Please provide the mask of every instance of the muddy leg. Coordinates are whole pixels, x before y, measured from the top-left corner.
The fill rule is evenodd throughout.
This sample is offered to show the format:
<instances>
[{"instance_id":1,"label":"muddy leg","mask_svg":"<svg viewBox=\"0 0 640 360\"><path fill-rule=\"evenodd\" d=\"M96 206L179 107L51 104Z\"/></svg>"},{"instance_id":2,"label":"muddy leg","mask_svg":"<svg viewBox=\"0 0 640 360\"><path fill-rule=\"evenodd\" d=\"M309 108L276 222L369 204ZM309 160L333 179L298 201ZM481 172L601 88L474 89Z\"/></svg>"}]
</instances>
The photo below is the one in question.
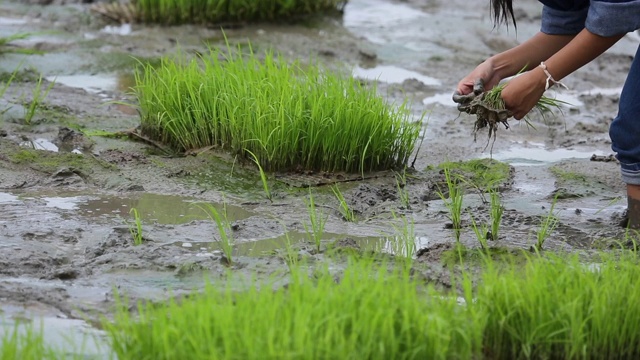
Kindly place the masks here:
<instances>
[{"instance_id":1,"label":"muddy leg","mask_svg":"<svg viewBox=\"0 0 640 360\"><path fill-rule=\"evenodd\" d=\"M631 229L640 230L640 185L635 185L627 184L628 208L627 212L628 218L628 227Z\"/></svg>"}]
</instances>

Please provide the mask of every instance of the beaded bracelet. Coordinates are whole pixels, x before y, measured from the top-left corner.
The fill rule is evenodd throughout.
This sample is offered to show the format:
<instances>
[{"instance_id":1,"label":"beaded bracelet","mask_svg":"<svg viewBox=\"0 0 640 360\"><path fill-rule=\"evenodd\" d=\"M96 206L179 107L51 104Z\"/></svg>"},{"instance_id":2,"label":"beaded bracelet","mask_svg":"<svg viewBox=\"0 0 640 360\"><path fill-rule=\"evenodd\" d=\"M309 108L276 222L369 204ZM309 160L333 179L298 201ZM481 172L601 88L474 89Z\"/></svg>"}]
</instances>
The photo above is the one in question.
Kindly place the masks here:
<instances>
[{"instance_id":1,"label":"beaded bracelet","mask_svg":"<svg viewBox=\"0 0 640 360\"><path fill-rule=\"evenodd\" d=\"M547 76L546 81L545 90L548 90L551 86L556 84L568 89L568 87L564 84L560 82L555 80L551 74L549 72L545 63L541 62L539 66L540 67L542 68L546 76Z\"/></svg>"}]
</instances>

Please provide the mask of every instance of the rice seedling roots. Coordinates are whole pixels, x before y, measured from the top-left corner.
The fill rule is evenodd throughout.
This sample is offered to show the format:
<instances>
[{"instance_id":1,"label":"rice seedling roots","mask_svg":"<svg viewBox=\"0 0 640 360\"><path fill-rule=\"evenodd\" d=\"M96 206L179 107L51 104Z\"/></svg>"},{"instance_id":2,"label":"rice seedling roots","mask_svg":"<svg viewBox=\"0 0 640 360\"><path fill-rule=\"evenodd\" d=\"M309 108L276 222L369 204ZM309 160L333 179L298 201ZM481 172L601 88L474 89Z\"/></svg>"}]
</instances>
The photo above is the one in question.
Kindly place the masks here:
<instances>
[{"instance_id":1,"label":"rice seedling roots","mask_svg":"<svg viewBox=\"0 0 640 360\"><path fill-rule=\"evenodd\" d=\"M490 141L492 137L495 141L497 130L501 124L507 129L509 128L508 120L512 115L508 110L494 107L491 102L486 100L487 94L484 89L484 84L481 78L475 82L473 92L466 95L454 95L454 101L458 103L458 110L477 117L473 128L474 140L476 140L478 131L488 127L488 135Z\"/></svg>"}]
</instances>

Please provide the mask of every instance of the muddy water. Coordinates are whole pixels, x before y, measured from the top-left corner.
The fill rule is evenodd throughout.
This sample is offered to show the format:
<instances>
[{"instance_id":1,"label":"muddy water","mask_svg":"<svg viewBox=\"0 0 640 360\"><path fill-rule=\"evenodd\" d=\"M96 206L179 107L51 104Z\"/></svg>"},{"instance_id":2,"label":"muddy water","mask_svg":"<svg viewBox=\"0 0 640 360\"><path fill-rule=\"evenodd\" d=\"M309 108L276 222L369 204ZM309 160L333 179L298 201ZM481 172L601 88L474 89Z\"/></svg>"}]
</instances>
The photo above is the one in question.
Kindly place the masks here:
<instances>
[{"instance_id":1,"label":"muddy water","mask_svg":"<svg viewBox=\"0 0 640 360\"><path fill-rule=\"evenodd\" d=\"M328 248L356 251L394 253L405 238L412 238L420 250L454 243L446 207L437 194L442 176L425 168L444 162L490 157L510 164L515 171L500 195L506 209L497 245L527 250L556 196L555 213L561 221L545 246L552 250L588 249L622 239L617 223L625 204L618 200L624 193L616 162L590 162L591 155L609 156L608 125L616 110L619 92L639 38L631 33L602 57L564 80L571 89L552 95L571 104L558 113L531 116L533 128L515 122L509 130L500 129L494 142L480 133L476 142L471 134L473 119L458 113L449 98L456 82L484 58L520 42L538 30L539 4L532 0L518 2L518 31L492 28L486 8L471 8L463 0L436 1L351 0L341 18L318 20L302 25L257 25L225 30L233 44L252 43L257 51L273 48L289 58L317 58L332 69L341 69L367 81L378 80L380 94L396 104L408 97L417 120L424 114L424 142L404 190L399 190L393 175L339 185L359 218L354 224L344 221L331 191L322 187L313 190L322 215L327 217L319 254L304 228L310 224L304 199L309 192L272 179L273 202L265 200L258 174L251 168L220 153L169 159L149 145L120 138L90 137L60 129L66 127L92 132L125 130L138 125L136 109L121 104L132 100L127 93L136 61L132 57L153 61L177 51L205 51L204 39L210 44L223 44L220 30L188 26L168 28L111 24L90 15L85 5L40 7L5 2L0 5L0 36L26 31L38 33L16 45L44 51L41 55L3 54L0 70L11 72L19 65L35 69L55 85L45 101L49 110L38 113L32 126L22 124L22 102L32 96L33 82L15 82L0 103L12 108L5 113L0 128L8 134L0 139L0 305L9 325L25 319L43 319L47 333L71 332L76 340L93 331L80 320L110 314L114 290L124 292L135 299L163 299L171 294L198 290L204 282L232 277L239 288L247 284L240 279L254 274L260 278L286 277L285 247L313 263L323 261ZM462 243L477 247L470 220L487 221L488 207L483 197L471 191L464 199ZM233 266L226 266L219 242L220 232L201 207L205 202L226 213L233 229ZM145 243L133 247L130 234L133 208L139 212ZM429 255L415 267L437 283L438 257ZM20 150L36 150L36 160L17 161ZM78 351L87 355L105 353L92 346ZM61 149L79 150L78 158L68 158ZM50 342L69 348L52 335Z\"/></svg>"}]
</instances>

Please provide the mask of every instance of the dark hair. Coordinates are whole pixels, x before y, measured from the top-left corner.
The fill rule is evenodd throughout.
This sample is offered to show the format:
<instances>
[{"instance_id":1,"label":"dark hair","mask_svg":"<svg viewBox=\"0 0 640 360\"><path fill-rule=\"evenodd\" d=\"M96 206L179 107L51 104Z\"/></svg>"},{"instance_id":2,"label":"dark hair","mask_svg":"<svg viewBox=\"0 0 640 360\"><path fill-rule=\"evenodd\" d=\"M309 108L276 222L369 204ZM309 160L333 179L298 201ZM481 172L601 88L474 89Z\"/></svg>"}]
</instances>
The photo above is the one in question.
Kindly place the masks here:
<instances>
[{"instance_id":1,"label":"dark hair","mask_svg":"<svg viewBox=\"0 0 640 360\"><path fill-rule=\"evenodd\" d=\"M493 18L495 27L501 24L506 24L508 27L509 20L509 16L515 28L516 24L515 16L514 16L512 0L491 0L491 11Z\"/></svg>"}]
</instances>

